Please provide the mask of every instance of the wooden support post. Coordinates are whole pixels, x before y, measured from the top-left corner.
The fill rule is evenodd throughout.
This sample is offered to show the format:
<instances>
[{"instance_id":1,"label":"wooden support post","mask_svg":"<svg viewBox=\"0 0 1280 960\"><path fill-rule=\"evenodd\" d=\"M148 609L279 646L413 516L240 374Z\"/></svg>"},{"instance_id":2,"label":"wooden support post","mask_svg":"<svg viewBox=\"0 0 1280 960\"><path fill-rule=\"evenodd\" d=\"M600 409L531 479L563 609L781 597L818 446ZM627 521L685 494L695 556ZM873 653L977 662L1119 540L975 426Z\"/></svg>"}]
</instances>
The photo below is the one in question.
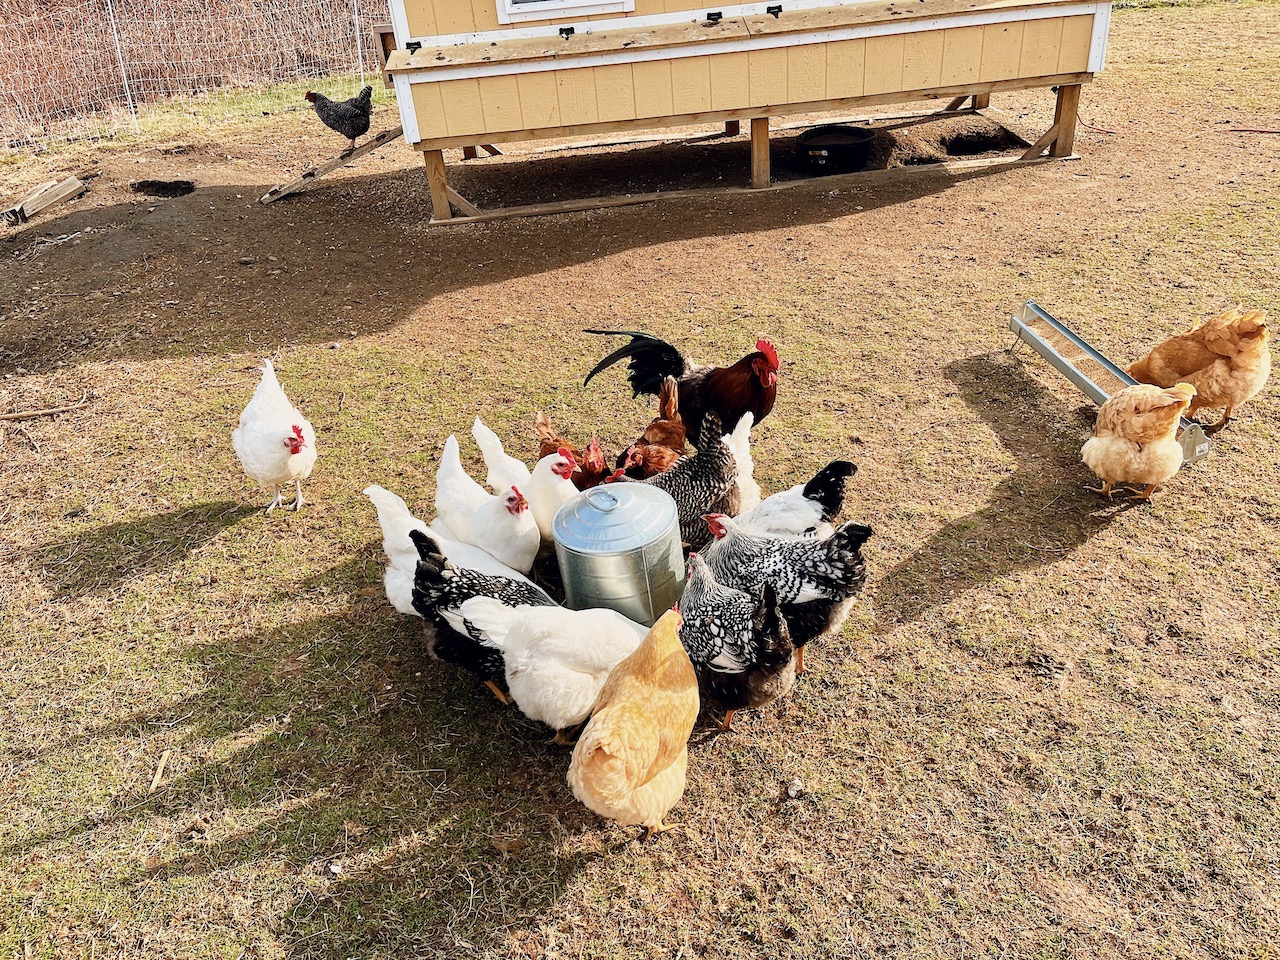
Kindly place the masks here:
<instances>
[{"instance_id":1,"label":"wooden support post","mask_svg":"<svg viewBox=\"0 0 1280 960\"><path fill-rule=\"evenodd\" d=\"M751 165L752 187L758 189L768 187L770 183L770 161L769 118L764 117L751 118L750 134L751 138Z\"/></svg>"},{"instance_id":2,"label":"wooden support post","mask_svg":"<svg viewBox=\"0 0 1280 960\"><path fill-rule=\"evenodd\" d=\"M428 150L423 153L427 177L431 193L433 213L432 221L448 220L452 218L446 171L442 150Z\"/></svg>"},{"instance_id":3,"label":"wooden support post","mask_svg":"<svg viewBox=\"0 0 1280 960\"><path fill-rule=\"evenodd\" d=\"M736 120L729 120L725 122L724 131L726 136L736 136L740 134L740 121Z\"/></svg>"},{"instance_id":4,"label":"wooden support post","mask_svg":"<svg viewBox=\"0 0 1280 960\"><path fill-rule=\"evenodd\" d=\"M478 158L478 150L476 146L463 146L463 160L469 160Z\"/></svg>"},{"instance_id":5,"label":"wooden support post","mask_svg":"<svg viewBox=\"0 0 1280 960\"><path fill-rule=\"evenodd\" d=\"M970 97L967 95L961 95L951 100L942 112L951 112L958 111L966 102Z\"/></svg>"},{"instance_id":6,"label":"wooden support post","mask_svg":"<svg viewBox=\"0 0 1280 960\"><path fill-rule=\"evenodd\" d=\"M1069 157L1073 152L1075 130L1078 116L1078 110L1081 88L1079 84L1059 86L1054 121L1059 133L1049 151L1051 157Z\"/></svg>"},{"instance_id":7,"label":"wooden support post","mask_svg":"<svg viewBox=\"0 0 1280 960\"><path fill-rule=\"evenodd\" d=\"M973 105L974 109L986 109L990 104L990 93L985 93L983 94L977 94L973 95Z\"/></svg>"}]
</instances>

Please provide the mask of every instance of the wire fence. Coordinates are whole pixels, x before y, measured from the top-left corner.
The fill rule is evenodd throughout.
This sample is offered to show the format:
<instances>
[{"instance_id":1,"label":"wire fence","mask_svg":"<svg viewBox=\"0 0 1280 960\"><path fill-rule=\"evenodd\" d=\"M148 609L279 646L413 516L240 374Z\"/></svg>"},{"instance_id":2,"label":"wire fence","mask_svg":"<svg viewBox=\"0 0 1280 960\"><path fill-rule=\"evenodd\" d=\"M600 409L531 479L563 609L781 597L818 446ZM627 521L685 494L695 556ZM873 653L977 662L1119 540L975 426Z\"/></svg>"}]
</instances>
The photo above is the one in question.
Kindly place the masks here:
<instances>
[{"instance_id":1,"label":"wire fence","mask_svg":"<svg viewBox=\"0 0 1280 960\"><path fill-rule=\"evenodd\" d=\"M103 138L162 125L216 122L233 116L298 107L309 81L329 77L376 77L379 62L371 25L389 20L386 0L0 0L0 147L20 151L44 149L58 142ZM345 98L355 92L334 91Z\"/></svg>"}]
</instances>

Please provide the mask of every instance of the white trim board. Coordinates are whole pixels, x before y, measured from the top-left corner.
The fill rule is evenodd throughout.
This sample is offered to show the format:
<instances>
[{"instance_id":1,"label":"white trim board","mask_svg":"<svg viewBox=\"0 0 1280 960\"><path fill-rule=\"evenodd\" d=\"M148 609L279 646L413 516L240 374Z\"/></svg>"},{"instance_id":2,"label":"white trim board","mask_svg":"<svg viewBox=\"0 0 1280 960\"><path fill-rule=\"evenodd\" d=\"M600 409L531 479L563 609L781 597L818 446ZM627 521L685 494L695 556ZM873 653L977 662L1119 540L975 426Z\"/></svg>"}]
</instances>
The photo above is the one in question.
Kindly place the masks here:
<instances>
[{"instance_id":1,"label":"white trim board","mask_svg":"<svg viewBox=\"0 0 1280 960\"><path fill-rule=\"evenodd\" d=\"M835 29L786 34L765 34L744 39L709 41L676 47L618 50L598 54L524 61L484 63L394 75L397 79L405 76L410 83L425 83L496 76L504 76L610 65L648 62L756 50L763 50L980 25L1093 14L1096 20L1089 65L1091 73L1099 41L1099 10L1110 10L1110 3L1082 3L1055 7L989 11L918 20L885 22ZM1104 47L1106 34L1104 23L1101 42Z\"/></svg>"},{"instance_id":2,"label":"white trim board","mask_svg":"<svg viewBox=\"0 0 1280 960\"><path fill-rule=\"evenodd\" d=\"M495 0L498 23L508 24L526 21L579 17L632 12L635 8L635 0Z\"/></svg>"},{"instance_id":3,"label":"white trim board","mask_svg":"<svg viewBox=\"0 0 1280 960\"><path fill-rule=\"evenodd\" d=\"M541 26L433 36L427 35L409 38L409 42L419 42L425 47L444 47L478 43L490 43L543 37L556 38L562 28L573 27L576 34L589 34L612 30L625 30L704 21L707 11L719 11L725 20L742 17L767 15L769 6L782 5L784 17L788 13L842 6L864 6L868 0L855 0L851 3L842 4L835 0L764 0L723 5L708 0L704 8L633 17L623 17L575 22L567 11L565 19ZM952 16L990 16L996 18L985 22L1003 22L1077 15L1060 11L1088 6L1089 12L1106 7L1109 20L1111 0L1093 0L1089 2L1046 7L1038 5L1018 8L978 11L972 14L941 14L937 19ZM390 0L394 21L397 9L401 17L405 17L404 0ZM397 44L402 50L406 45L397 35Z\"/></svg>"},{"instance_id":4,"label":"white trim board","mask_svg":"<svg viewBox=\"0 0 1280 960\"><path fill-rule=\"evenodd\" d=\"M403 134L406 141L411 144L421 140L409 78L403 75L393 75L393 79L397 102L401 117Z\"/></svg>"}]
</instances>

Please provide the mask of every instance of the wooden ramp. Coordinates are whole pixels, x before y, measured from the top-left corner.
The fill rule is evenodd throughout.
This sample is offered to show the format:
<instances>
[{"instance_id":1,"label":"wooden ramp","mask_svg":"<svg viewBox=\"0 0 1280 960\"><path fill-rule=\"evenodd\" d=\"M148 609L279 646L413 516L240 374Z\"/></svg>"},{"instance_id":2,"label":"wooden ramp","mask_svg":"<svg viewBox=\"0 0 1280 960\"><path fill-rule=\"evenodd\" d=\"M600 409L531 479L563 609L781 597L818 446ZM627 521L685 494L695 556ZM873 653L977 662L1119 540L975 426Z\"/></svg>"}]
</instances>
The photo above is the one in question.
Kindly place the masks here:
<instances>
[{"instance_id":1,"label":"wooden ramp","mask_svg":"<svg viewBox=\"0 0 1280 960\"><path fill-rule=\"evenodd\" d=\"M403 131L401 125L382 132L360 145L345 151L335 158L317 167L307 171L294 181L272 187L266 194L259 198L259 202L267 204L293 193L301 191L320 178L402 136Z\"/></svg>"}]
</instances>

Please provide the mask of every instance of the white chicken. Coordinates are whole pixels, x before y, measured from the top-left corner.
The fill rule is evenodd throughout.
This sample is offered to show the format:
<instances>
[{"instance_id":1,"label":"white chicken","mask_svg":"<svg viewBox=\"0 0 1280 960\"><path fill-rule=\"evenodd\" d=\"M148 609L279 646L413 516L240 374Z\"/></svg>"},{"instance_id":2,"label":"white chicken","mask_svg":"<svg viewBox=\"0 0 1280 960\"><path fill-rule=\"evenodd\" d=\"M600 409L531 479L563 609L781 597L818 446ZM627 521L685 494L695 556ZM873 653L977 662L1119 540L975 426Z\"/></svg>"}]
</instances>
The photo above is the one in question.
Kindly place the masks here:
<instances>
[{"instance_id":1,"label":"white chicken","mask_svg":"<svg viewBox=\"0 0 1280 960\"><path fill-rule=\"evenodd\" d=\"M304 504L301 482L309 478L317 458L315 435L312 425L289 400L276 377L271 359L265 359L261 379L250 401L241 413L239 427L232 432L233 447L247 475L265 489L274 491L274 498L265 510L267 514L281 505L283 488L292 483L295 487L295 500L289 507L297 512Z\"/></svg>"},{"instance_id":2,"label":"white chicken","mask_svg":"<svg viewBox=\"0 0 1280 960\"><path fill-rule=\"evenodd\" d=\"M573 454L566 447L560 447L557 454L546 456L539 460L532 472L528 487L528 497L541 539L548 542L552 541L551 525L553 517L562 504L579 492L571 480L572 475L580 469Z\"/></svg>"},{"instance_id":3,"label":"white chicken","mask_svg":"<svg viewBox=\"0 0 1280 960\"><path fill-rule=\"evenodd\" d=\"M741 512L753 509L761 503L761 488L754 478L754 464L750 449L750 434L754 421L754 415L748 411L740 419L732 433L725 435L722 440L733 454L737 472L736 484L740 498L737 510Z\"/></svg>"},{"instance_id":4,"label":"white chicken","mask_svg":"<svg viewBox=\"0 0 1280 960\"><path fill-rule=\"evenodd\" d=\"M766 498L752 509L743 510L735 519L741 531L758 536L810 538L822 539L831 536L834 531L831 520L838 515L843 505L846 482L856 471L856 466L849 461L835 460L823 468L805 484L796 486Z\"/></svg>"},{"instance_id":5,"label":"white chicken","mask_svg":"<svg viewBox=\"0 0 1280 960\"><path fill-rule=\"evenodd\" d=\"M491 598L478 597L465 601L457 612L441 611L455 629L464 629L464 618L481 633L481 642L503 652L508 689L519 710L530 718L547 724L557 731L556 743L567 744L565 731L586 720L611 670L638 648L649 629L612 610L602 608L577 611L557 607L521 606L509 607Z\"/></svg>"},{"instance_id":6,"label":"white chicken","mask_svg":"<svg viewBox=\"0 0 1280 960\"><path fill-rule=\"evenodd\" d=\"M488 470L485 483L496 493L501 493L513 486L527 489L531 478L531 472L523 462L507 454L499 437L477 417L473 422L472 435L481 451Z\"/></svg>"},{"instance_id":7,"label":"white chicken","mask_svg":"<svg viewBox=\"0 0 1280 960\"><path fill-rule=\"evenodd\" d=\"M414 530L426 533L438 544L448 560L458 567L479 571L488 575L505 577L533 585L523 574L499 561L480 548L450 539L429 528L423 521L414 516L403 499L381 486L371 485L363 491L376 508L383 535L383 548L389 562L384 575L384 584L389 602L400 613L413 616L421 616L411 602L416 569L421 554L408 535Z\"/></svg>"},{"instance_id":8,"label":"white chicken","mask_svg":"<svg viewBox=\"0 0 1280 960\"><path fill-rule=\"evenodd\" d=\"M449 435L437 473L436 507L438 516L431 529L448 537L479 547L503 563L523 573L530 571L540 545L539 529L530 509L530 502L517 487L511 487L501 496L493 496L471 478L462 467L456 435Z\"/></svg>"}]
</instances>

